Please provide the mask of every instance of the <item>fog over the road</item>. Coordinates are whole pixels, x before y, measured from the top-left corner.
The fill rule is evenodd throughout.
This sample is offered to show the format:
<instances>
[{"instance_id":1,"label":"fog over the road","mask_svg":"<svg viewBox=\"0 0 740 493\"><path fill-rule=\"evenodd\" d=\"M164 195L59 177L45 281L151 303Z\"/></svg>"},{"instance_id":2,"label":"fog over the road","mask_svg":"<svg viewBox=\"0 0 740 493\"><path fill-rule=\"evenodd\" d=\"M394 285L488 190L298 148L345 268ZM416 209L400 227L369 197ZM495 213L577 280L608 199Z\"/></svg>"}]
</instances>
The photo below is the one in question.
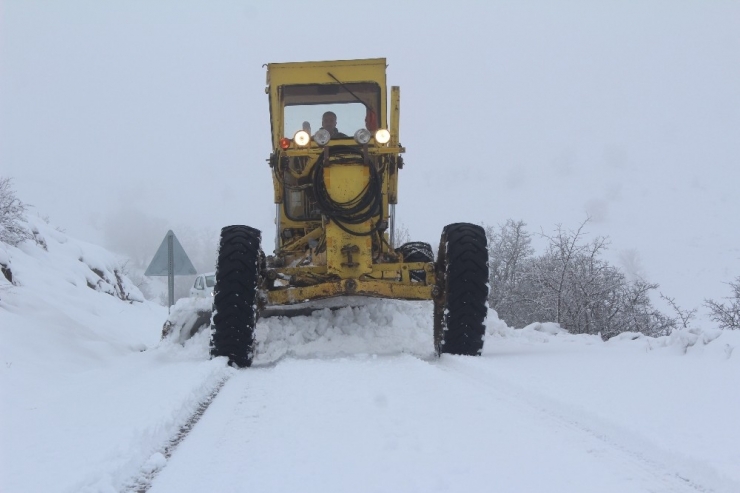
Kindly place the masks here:
<instances>
[{"instance_id":1,"label":"fog over the road","mask_svg":"<svg viewBox=\"0 0 740 493\"><path fill-rule=\"evenodd\" d=\"M429 2L424 4L389 2L160 2L8 1L0 9L0 174L13 177L19 197L75 236L129 253L136 247L152 255L168 228L207 236L226 224L250 224L273 236L272 180L265 160L270 152L265 62L387 57L389 84L401 86L401 141L408 150L400 183L399 217L414 238L435 243L444 224L459 221L495 224L510 218L524 220L533 232L550 231L559 223L573 229L590 214L588 232L612 237L611 260L662 285L661 290L689 308L729 293L724 283L740 274L737 186L740 170L740 3L727 1L635 2Z\"/></svg>"}]
</instances>

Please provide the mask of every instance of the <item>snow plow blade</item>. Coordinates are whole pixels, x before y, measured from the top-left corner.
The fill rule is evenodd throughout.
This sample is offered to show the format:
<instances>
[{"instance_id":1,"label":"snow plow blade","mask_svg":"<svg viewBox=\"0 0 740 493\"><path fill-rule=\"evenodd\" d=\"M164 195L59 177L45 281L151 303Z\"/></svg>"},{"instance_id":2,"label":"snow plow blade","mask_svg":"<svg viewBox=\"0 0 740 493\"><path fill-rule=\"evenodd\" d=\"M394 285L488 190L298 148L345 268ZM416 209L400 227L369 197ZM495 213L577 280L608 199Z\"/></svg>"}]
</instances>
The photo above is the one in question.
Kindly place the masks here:
<instances>
[{"instance_id":1,"label":"snow plow blade","mask_svg":"<svg viewBox=\"0 0 740 493\"><path fill-rule=\"evenodd\" d=\"M323 299L289 305L273 305L263 308L260 312L260 318L283 317L309 316L314 312L326 309L334 311L345 307L356 308L366 306L370 301L378 298L359 296L343 296L341 297Z\"/></svg>"}]
</instances>

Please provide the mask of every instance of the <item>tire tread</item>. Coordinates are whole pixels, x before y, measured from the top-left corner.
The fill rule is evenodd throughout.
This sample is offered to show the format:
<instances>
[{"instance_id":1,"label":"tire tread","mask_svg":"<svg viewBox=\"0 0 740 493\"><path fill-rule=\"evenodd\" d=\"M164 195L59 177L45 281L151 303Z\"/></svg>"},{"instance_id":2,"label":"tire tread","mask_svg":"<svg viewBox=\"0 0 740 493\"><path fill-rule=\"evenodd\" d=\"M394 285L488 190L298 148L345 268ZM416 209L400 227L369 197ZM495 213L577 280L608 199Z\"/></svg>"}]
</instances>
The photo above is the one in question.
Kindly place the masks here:
<instances>
[{"instance_id":1,"label":"tire tread","mask_svg":"<svg viewBox=\"0 0 740 493\"><path fill-rule=\"evenodd\" d=\"M485 232L481 226L465 223L456 223L445 227L440 245L440 258L438 264L444 285L440 286L443 294L442 299L435 303L435 344L438 354L444 353L466 355L481 355L485 330L485 320L487 313L488 281L488 253Z\"/></svg>"},{"instance_id":2,"label":"tire tread","mask_svg":"<svg viewBox=\"0 0 740 493\"><path fill-rule=\"evenodd\" d=\"M211 353L212 357L227 356L230 364L239 367L250 367L253 359L254 343L254 330L258 316L256 305L257 287L259 279L259 270L261 231L247 226L229 226L222 228L216 269L216 284L214 288L213 314L211 344Z\"/></svg>"}]
</instances>

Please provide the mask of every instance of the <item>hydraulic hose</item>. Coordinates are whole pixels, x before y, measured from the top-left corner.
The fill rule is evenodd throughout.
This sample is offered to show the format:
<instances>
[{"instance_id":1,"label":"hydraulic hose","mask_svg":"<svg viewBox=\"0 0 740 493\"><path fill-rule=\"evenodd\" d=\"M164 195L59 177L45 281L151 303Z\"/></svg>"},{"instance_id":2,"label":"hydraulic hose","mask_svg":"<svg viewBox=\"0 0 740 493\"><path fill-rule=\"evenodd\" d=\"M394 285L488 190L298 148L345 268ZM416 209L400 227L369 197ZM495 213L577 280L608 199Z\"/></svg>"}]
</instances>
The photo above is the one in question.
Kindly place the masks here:
<instances>
[{"instance_id":1,"label":"hydraulic hose","mask_svg":"<svg viewBox=\"0 0 740 493\"><path fill-rule=\"evenodd\" d=\"M375 233L376 228L372 227L369 231L361 232L354 231L347 226L361 224L371 219L375 216L379 217L379 223L382 210L382 195L381 190L382 180L378 171L372 163L368 165L370 172L368 183L357 196L345 202L336 202L329 194L324 181L324 170L326 165L322 155L317 161L312 171L312 180L316 201L320 211L344 231L355 236L367 236Z\"/></svg>"}]
</instances>

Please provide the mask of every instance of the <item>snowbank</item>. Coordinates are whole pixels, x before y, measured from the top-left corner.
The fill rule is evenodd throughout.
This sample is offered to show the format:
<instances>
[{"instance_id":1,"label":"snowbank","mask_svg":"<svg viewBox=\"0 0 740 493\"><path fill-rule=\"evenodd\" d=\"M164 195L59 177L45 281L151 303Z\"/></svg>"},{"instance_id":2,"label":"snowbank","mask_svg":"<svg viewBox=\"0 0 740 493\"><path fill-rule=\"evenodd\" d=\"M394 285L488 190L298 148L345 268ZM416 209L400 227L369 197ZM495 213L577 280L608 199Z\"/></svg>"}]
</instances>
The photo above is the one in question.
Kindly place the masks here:
<instances>
[{"instance_id":1,"label":"snowbank","mask_svg":"<svg viewBox=\"0 0 740 493\"><path fill-rule=\"evenodd\" d=\"M0 457L0 490L4 492L41 491L119 491L134 477L138 476L143 463L156 467L156 458L230 372L221 361L210 361L200 348L207 344L207 334L198 335L189 347L158 343L168 309L148 301L120 270L121 260L103 248L74 239L31 216L27 223L35 238L14 247L0 243L0 260L13 280L0 276Z\"/></svg>"},{"instance_id":2,"label":"snowbank","mask_svg":"<svg viewBox=\"0 0 740 493\"><path fill-rule=\"evenodd\" d=\"M600 336L583 334L571 334L556 323L534 323L520 329L511 328L501 321L493 310L489 310L487 322L486 341L483 354L491 354L497 344L502 342L501 339L506 339L510 342L529 343L552 343L577 344L628 348L637 352L654 351L677 355L687 355L723 359L730 359L733 355L734 348L740 346L740 331L729 331L699 327L674 330L670 335L659 337L650 337L640 333L630 332L622 333L604 342ZM734 359L735 363L740 360L736 355Z\"/></svg>"},{"instance_id":3,"label":"snowbank","mask_svg":"<svg viewBox=\"0 0 740 493\"><path fill-rule=\"evenodd\" d=\"M0 280L0 356L7 369L13 367L15 371L25 368L64 370L74 368L86 368L90 364L103 362L113 356L139 351L157 341L157 332L152 330L151 320L164 317L165 311L161 306L145 301L141 293L121 271L121 260L103 248L71 238L37 218L30 217L27 223L35 238L16 247L0 244L0 259L12 274L12 283L3 275Z\"/></svg>"}]
</instances>

